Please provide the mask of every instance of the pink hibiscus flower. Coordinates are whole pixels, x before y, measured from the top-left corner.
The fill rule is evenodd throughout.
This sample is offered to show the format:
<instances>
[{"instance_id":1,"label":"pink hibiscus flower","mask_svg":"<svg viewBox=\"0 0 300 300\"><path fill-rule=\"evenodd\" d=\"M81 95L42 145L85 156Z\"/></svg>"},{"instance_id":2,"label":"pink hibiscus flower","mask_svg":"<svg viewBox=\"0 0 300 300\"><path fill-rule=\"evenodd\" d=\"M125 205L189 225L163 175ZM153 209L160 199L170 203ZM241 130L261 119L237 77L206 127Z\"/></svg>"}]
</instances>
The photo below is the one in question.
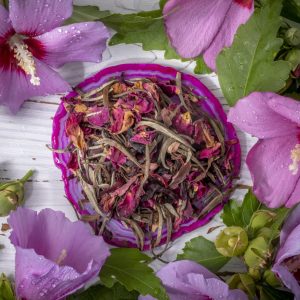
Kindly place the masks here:
<instances>
[{"instance_id":1,"label":"pink hibiscus flower","mask_svg":"<svg viewBox=\"0 0 300 300\"><path fill-rule=\"evenodd\" d=\"M249 152L246 161L252 176L254 184L254 192L260 200L269 207L274 208L282 206L291 207L300 201L300 103L290 98L285 97L272 93L265 93L255 92L239 101L234 108L231 109L228 116L228 120L239 127L240 129L253 135L260 139L256 145Z\"/></svg>"},{"instance_id":2,"label":"pink hibiscus flower","mask_svg":"<svg viewBox=\"0 0 300 300\"><path fill-rule=\"evenodd\" d=\"M221 50L225 47L229 47L232 44L235 33L240 25L246 23L249 18L252 14L254 10L254 0L169 0L163 10L166 30L172 45L181 56L185 58L194 58L202 54L206 63L211 69L216 70L216 58Z\"/></svg>"},{"instance_id":3,"label":"pink hibiscus flower","mask_svg":"<svg viewBox=\"0 0 300 300\"><path fill-rule=\"evenodd\" d=\"M102 23L98 22L79 23L60 27L72 14L72 0L9 0L9 12L0 4L0 103L9 107L12 112L16 112L25 100L35 96L41 96L63 92L70 90L69 84L64 80L52 68L59 67L68 62L79 61L99 61L106 46L106 41L109 36L108 31Z\"/></svg>"}]
</instances>

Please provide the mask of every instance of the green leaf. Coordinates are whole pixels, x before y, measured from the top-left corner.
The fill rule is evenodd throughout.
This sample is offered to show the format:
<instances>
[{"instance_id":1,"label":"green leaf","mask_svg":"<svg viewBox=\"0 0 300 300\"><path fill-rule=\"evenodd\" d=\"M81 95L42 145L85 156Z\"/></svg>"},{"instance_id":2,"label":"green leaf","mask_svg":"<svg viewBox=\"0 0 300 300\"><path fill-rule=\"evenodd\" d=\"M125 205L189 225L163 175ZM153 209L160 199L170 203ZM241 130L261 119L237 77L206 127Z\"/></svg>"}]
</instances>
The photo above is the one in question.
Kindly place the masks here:
<instances>
[{"instance_id":1,"label":"green leaf","mask_svg":"<svg viewBox=\"0 0 300 300\"><path fill-rule=\"evenodd\" d=\"M226 204L223 209L223 213L221 214L221 218L222 218L225 225L230 226L238 226L242 227L245 225L244 224L241 217L241 209L236 200L229 200Z\"/></svg>"},{"instance_id":2,"label":"green leaf","mask_svg":"<svg viewBox=\"0 0 300 300\"><path fill-rule=\"evenodd\" d=\"M294 299L294 295L291 293L287 291L281 290L276 289L270 286L264 285L262 286L258 286L259 292L260 290L260 295L259 299L262 300L283 300L281 299L288 300L292 300Z\"/></svg>"},{"instance_id":3,"label":"green leaf","mask_svg":"<svg viewBox=\"0 0 300 300\"><path fill-rule=\"evenodd\" d=\"M228 103L232 106L240 99L248 95L254 91L271 91L276 92L283 88L290 73L290 63L280 60L274 61L275 57L283 43L282 39L276 37L281 23L280 13L282 8L282 0L270 0L261 8L256 10L248 22L244 25L240 26L238 30L231 48L225 48L217 58L217 68L221 87L224 95Z\"/></svg>"},{"instance_id":4,"label":"green leaf","mask_svg":"<svg viewBox=\"0 0 300 300\"><path fill-rule=\"evenodd\" d=\"M85 291L77 295L72 295L67 298L69 300L100 300L98 299L105 300L137 300L139 295L137 292L129 292L125 287L118 283L116 283L112 288L108 288L102 285L98 285L91 287Z\"/></svg>"},{"instance_id":5,"label":"green leaf","mask_svg":"<svg viewBox=\"0 0 300 300\"><path fill-rule=\"evenodd\" d=\"M224 207L221 217L222 218L224 223L228 226L239 226L245 228L250 222L252 216L261 206L260 202L258 201L256 197L253 193L251 189L250 188L248 192L245 196L241 206L238 206L237 201L233 200L230 200Z\"/></svg>"},{"instance_id":6,"label":"green leaf","mask_svg":"<svg viewBox=\"0 0 300 300\"><path fill-rule=\"evenodd\" d=\"M203 57L201 57L196 59L196 66L194 70L195 73L198 74L208 74L212 73L212 70L208 67L204 61Z\"/></svg>"},{"instance_id":7,"label":"green leaf","mask_svg":"<svg viewBox=\"0 0 300 300\"><path fill-rule=\"evenodd\" d=\"M182 254L177 254L177 260L192 260L202 265L207 268L212 272L216 272L230 260L231 258L225 257L218 252L215 247L214 243L200 236L193 239L186 243Z\"/></svg>"},{"instance_id":8,"label":"green leaf","mask_svg":"<svg viewBox=\"0 0 300 300\"><path fill-rule=\"evenodd\" d=\"M17 298L15 298L13 290L10 282L3 273L2 273L0 277L0 299L3 300L14 300Z\"/></svg>"},{"instance_id":9,"label":"green leaf","mask_svg":"<svg viewBox=\"0 0 300 300\"><path fill-rule=\"evenodd\" d=\"M155 276L154 272L147 264L151 262L151 258L136 249L124 248L111 249L111 256L109 256L101 270L100 275L101 282L107 287L110 288L117 282L121 283L129 291L137 291L143 295L151 295L160 300L168 299L166 292L161 283L159 278Z\"/></svg>"},{"instance_id":10,"label":"green leaf","mask_svg":"<svg viewBox=\"0 0 300 300\"><path fill-rule=\"evenodd\" d=\"M160 0L160 8L163 9L163 7L164 7L168 0Z\"/></svg>"},{"instance_id":11,"label":"green leaf","mask_svg":"<svg viewBox=\"0 0 300 300\"><path fill-rule=\"evenodd\" d=\"M270 242L279 236L280 232L280 230L286 218L290 211L291 210L285 207L283 207L281 208L275 209L274 212L276 213L276 217L275 220L271 226L272 233L269 240Z\"/></svg>"},{"instance_id":12,"label":"green leaf","mask_svg":"<svg viewBox=\"0 0 300 300\"><path fill-rule=\"evenodd\" d=\"M300 0L285 0L283 1L283 5L282 16L284 16L286 18L294 21L300 23Z\"/></svg>"},{"instance_id":13,"label":"green leaf","mask_svg":"<svg viewBox=\"0 0 300 300\"><path fill-rule=\"evenodd\" d=\"M161 10L155 10L157 11L142 12L135 14L114 14L101 20L105 25L115 30L116 34L112 38L109 45L115 45L123 43L127 44L138 43L142 44L143 49L147 51L152 50L158 50L165 51L165 59L180 59L179 55L174 50L169 43L164 27Z\"/></svg>"},{"instance_id":14,"label":"green leaf","mask_svg":"<svg viewBox=\"0 0 300 300\"><path fill-rule=\"evenodd\" d=\"M251 189L249 189L249 190L245 196L241 207L241 214L243 222L243 223L246 227L250 222L252 216L256 211L260 209L261 205L261 204L253 193Z\"/></svg>"},{"instance_id":15,"label":"green leaf","mask_svg":"<svg viewBox=\"0 0 300 300\"><path fill-rule=\"evenodd\" d=\"M66 20L65 24L71 24L81 22L87 22L91 21L100 20L105 17L109 16L111 13L108 11L102 11L96 6L78 6L74 5L73 8L73 12L71 17L67 20Z\"/></svg>"}]
</instances>

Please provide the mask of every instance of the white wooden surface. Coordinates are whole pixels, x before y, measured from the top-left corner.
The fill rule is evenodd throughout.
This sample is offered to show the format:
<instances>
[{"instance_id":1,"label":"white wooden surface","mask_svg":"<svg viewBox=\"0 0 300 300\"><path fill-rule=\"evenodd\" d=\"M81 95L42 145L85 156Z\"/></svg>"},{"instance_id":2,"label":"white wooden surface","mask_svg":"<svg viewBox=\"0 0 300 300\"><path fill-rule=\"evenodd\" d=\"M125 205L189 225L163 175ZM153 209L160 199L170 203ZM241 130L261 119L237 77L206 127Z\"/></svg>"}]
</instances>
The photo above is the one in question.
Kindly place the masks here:
<instances>
[{"instance_id":1,"label":"white wooden surface","mask_svg":"<svg viewBox=\"0 0 300 300\"><path fill-rule=\"evenodd\" d=\"M44 98L40 97L27 101L17 115L11 115L5 107L0 107L0 181L9 180L22 177L28 169L35 169L35 174L31 182L26 184L26 207L36 210L40 210L47 207L64 212L71 220L76 220L75 213L65 197L60 171L55 167L52 158L52 154L44 145L51 143L52 120L60 100L60 96L50 96ZM88 63L76 63L65 66L59 71L73 86L87 77L108 66L126 62L141 62L156 63L175 67L182 71L192 73L194 67L193 63L163 59L163 52L157 51L144 52L139 44L132 45L120 45L108 48L104 55L102 62L98 64ZM76 4L88 4L99 5L103 9L108 9L112 11L126 13L143 10L150 10L158 7L157 0L76 0ZM182 237L174 243L172 248L165 254L164 259L171 260L181 250L187 240L199 235L203 235L212 240L219 230L206 235L208 228L222 224L218 216L206 226ZM5 272L8 276L13 276L14 270L14 249L8 240L9 232L1 233L5 235L0 235L0 245L5 245L0 251L0 273ZM240 183L251 184L250 176L244 162L246 154L255 142L254 138L239 132L243 155L243 160ZM229 108L222 96L217 77L214 73L213 75L198 76L219 99L227 112ZM237 199L242 199L243 193L239 192L235 195ZM0 225L6 222L6 218L0 218ZM17 88L12 81L11 88ZM154 268L159 268L159 264L154 264Z\"/></svg>"}]
</instances>

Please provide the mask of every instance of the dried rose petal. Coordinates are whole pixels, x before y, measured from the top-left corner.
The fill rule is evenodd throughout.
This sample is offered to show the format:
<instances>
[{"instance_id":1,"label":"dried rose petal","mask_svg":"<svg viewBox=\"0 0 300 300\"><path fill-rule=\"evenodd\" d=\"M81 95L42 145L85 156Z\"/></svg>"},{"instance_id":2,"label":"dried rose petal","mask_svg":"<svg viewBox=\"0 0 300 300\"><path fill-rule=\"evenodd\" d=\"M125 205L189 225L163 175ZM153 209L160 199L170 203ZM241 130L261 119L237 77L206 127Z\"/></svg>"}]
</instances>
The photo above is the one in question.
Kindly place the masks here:
<instances>
[{"instance_id":1,"label":"dried rose petal","mask_svg":"<svg viewBox=\"0 0 300 300\"><path fill-rule=\"evenodd\" d=\"M114 121L113 125L111 127L111 132L117 134L119 134L123 132L128 130L134 123L135 120L134 117L133 113L131 111L120 109L122 108L115 108L117 109L113 109L112 114Z\"/></svg>"},{"instance_id":2,"label":"dried rose petal","mask_svg":"<svg viewBox=\"0 0 300 300\"><path fill-rule=\"evenodd\" d=\"M79 114L73 114L75 113L71 114L67 120L66 125L66 132L68 136L74 145L81 150L83 150L86 148L86 144L84 138L84 134L79 124L82 118L83 117Z\"/></svg>"},{"instance_id":3,"label":"dried rose petal","mask_svg":"<svg viewBox=\"0 0 300 300\"><path fill-rule=\"evenodd\" d=\"M138 183L136 183L132 185L125 195L121 202L118 203L117 208L118 214L123 217L127 217L131 215L135 210L139 202L139 195L137 194L140 186Z\"/></svg>"},{"instance_id":4,"label":"dried rose petal","mask_svg":"<svg viewBox=\"0 0 300 300\"><path fill-rule=\"evenodd\" d=\"M67 165L70 170L72 171L76 171L79 167L77 154L73 153L72 153L69 160Z\"/></svg>"},{"instance_id":5,"label":"dried rose petal","mask_svg":"<svg viewBox=\"0 0 300 300\"><path fill-rule=\"evenodd\" d=\"M172 84L169 82L160 82L159 84L158 82L158 86L163 90L166 95L171 96L169 97L176 95L174 94L178 94L178 87L177 89L176 85Z\"/></svg>"},{"instance_id":6,"label":"dried rose petal","mask_svg":"<svg viewBox=\"0 0 300 300\"><path fill-rule=\"evenodd\" d=\"M185 134L189 136L193 136L194 128L192 121L191 114L188 112L184 112L186 113L181 113L176 116L173 120L173 125L176 130L180 133L181 133Z\"/></svg>"},{"instance_id":7,"label":"dried rose petal","mask_svg":"<svg viewBox=\"0 0 300 300\"><path fill-rule=\"evenodd\" d=\"M120 151L114 147L111 147L108 156L107 154L107 159L109 159L112 163L115 168L117 168L122 165L126 163L127 159L127 157Z\"/></svg>"},{"instance_id":8,"label":"dried rose petal","mask_svg":"<svg viewBox=\"0 0 300 300\"><path fill-rule=\"evenodd\" d=\"M147 145L151 144L156 136L156 132L154 131L141 131L135 135L130 139L133 143L134 142L142 144Z\"/></svg>"},{"instance_id":9,"label":"dried rose petal","mask_svg":"<svg viewBox=\"0 0 300 300\"><path fill-rule=\"evenodd\" d=\"M93 106L88 112L87 119L90 124L95 125L100 127L109 122L109 109L105 107L101 107Z\"/></svg>"},{"instance_id":10,"label":"dried rose petal","mask_svg":"<svg viewBox=\"0 0 300 300\"><path fill-rule=\"evenodd\" d=\"M202 159L210 158L216 156L220 153L221 144L217 142L215 146L211 148L207 148L203 150L199 153L199 158Z\"/></svg>"}]
</instances>

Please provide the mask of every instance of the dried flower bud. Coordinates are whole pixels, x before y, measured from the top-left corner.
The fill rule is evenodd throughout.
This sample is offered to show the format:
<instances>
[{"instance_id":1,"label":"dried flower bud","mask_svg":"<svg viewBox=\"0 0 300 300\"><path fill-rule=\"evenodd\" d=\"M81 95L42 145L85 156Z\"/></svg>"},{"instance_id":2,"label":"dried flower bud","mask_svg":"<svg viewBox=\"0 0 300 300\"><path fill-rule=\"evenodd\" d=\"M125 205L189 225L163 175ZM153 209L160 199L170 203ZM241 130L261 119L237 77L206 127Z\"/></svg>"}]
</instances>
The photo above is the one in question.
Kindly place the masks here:
<instances>
[{"instance_id":1,"label":"dried flower bud","mask_svg":"<svg viewBox=\"0 0 300 300\"><path fill-rule=\"evenodd\" d=\"M16 209L19 206L23 204L24 200L24 185L27 180L33 175L33 171L31 169L22 179L5 183L1 184L0 187L0 217L7 216L11 211Z\"/></svg>"},{"instance_id":2,"label":"dried flower bud","mask_svg":"<svg viewBox=\"0 0 300 300\"><path fill-rule=\"evenodd\" d=\"M263 228L273 221L276 216L276 214L270 211L264 210L258 210L260 211L256 211L253 215L250 222L250 228L254 230L258 230Z\"/></svg>"},{"instance_id":3,"label":"dried flower bud","mask_svg":"<svg viewBox=\"0 0 300 300\"><path fill-rule=\"evenodd\" d=\"M290 62L292 66L292 70L295 71L297 68L299 64L300 66L300 49L293 49L289 51L285 59L286 61Z\"/></svg>"},{"instance_id":4,"label":"dried flower bud","mask_svg":"<svg viewBox=\"0 0 300 300\"><path fill-rule=\"evenodd\" d=\"M300 45L300 30L297 28L291 28L287 30L285 34L285 40L288 44L292 46L296 46Z\"/></svg>"},{"instance_id":5,"label":"dried flower bud","mask_svg":"<svg viewBox=\"0 0 300 300\"><path fill-rule=\"evenodd\" d=\"M220 233L217 237L215 243L216 248L218 252L227 257L239 256L243 254L247 248L248 244L248 238L247 234L243 228L235 226L231 226L233 227L228 227L226 228L222 231Z\"/></svg>"},{"instance_id":6,"label":"dried flower bud","mask_svg":"<svg viewBox=\"0 0 300 300\"><path fill-rule=\"evenodd\" d=\"M278 287L282 285L280 281L275 274L276 273L274 273L269 269L264 272L263 277L264 281L268 283L270 286L274 287Z\"/></svg>"}]
</instances>

